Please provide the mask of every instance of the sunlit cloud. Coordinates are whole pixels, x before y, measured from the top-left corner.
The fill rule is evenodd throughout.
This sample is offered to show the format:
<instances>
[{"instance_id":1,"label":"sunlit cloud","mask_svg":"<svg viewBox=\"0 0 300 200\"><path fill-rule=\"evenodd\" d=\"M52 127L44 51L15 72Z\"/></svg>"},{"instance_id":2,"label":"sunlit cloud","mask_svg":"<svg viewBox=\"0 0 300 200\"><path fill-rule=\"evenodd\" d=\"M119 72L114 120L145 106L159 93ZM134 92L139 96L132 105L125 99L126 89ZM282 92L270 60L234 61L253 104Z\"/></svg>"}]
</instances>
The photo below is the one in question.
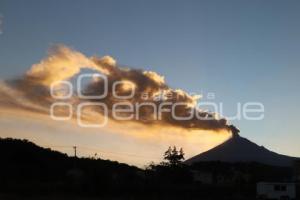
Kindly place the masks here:
<instances>
[{"instance_id":1,"label":"sunlit cloud","mask_svg":"<svg viewBox=\"0 0 300 200\"><path fill-rule=\"evenodd\" d=\"M215 118L213 114L196 109L195 105L199 97L196 95L192 96L180 89L173 89L167 85L163 77L155 72L132 69L124 69L118 66L116 60L110 56L98 57L88 57L79 52L62 45L57 45L50 49L48 56L38 63L33 65L19 85L28 91L33 88L34 93L30 97L35 96L38 104L43 101L43 96L47 96L47 100L51 101L50 97L45 94L52 84L63 81L67 81L79 74L81 69L90 69L107 76L107 82L101 79L93 78L93 81L88 84L86 88L79 91L87 96L96 96L105 93L105 85L108 92L104 98L95 100L94 98L85 99L84 101L105 103L109 111L111 111L114 105L126 102L135 105L138 103L151 104L158 107L164 103L164 109L171 109L174 104L181 104L175 110L176 116L183 117L189 116L190 112L194 112L203 118L207 117L211 120L202 120L194 116L187 120L177 120L173 118L169 112L162 113L159 120L153 120L154 109L149 106L142 106L135 110L135 122L144 123L150 125L164 124L188 129L211 130L219 131L222 130L230 130L227 120L223 118L219 119ZM123 98L116 98L115 95L121 96L128 95L130 89L129 84L122 84L115 88L115 82L132 83L134 90L134 94L128 101ZM156 97L162 92L166 92L173 96L169 99L160 99ZM77 96L73 96L73 100L82 101ZM37 96L37 91L44 91L42 95ZM147 94L147 99L143 98L143 94ZM111 118L111 112L108 113ZM47 103L43 102L43 106Z\"/></svg>"}]
</instances>

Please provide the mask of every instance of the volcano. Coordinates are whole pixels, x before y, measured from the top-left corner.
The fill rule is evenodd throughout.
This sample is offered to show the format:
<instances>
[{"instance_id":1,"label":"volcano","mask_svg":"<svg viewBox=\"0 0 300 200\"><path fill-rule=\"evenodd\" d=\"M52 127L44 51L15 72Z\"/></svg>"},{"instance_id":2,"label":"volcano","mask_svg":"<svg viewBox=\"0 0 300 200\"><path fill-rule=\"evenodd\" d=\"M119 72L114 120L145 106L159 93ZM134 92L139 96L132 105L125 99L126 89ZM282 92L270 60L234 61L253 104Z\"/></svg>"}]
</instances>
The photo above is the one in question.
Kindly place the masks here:
<instances>
[{"instance_id":1,"label":"volcano","mask_svg":"<svg viewBox=\"0 0 300 200\"><path fill-rule=\"evenodd\" d=\"M247 139L240 136L238 130L232 131L232 137L223 143L207 151L193 157L185 161L185 165L186 164L190 165L194 163L206 161L217 161L233 163L242 162L256 162L269 165L276 166L280 166L287 167L292 166L295 160L299 158L282 155L271 151L265 148L254 143Z\"/></svg>"}]
</instances>

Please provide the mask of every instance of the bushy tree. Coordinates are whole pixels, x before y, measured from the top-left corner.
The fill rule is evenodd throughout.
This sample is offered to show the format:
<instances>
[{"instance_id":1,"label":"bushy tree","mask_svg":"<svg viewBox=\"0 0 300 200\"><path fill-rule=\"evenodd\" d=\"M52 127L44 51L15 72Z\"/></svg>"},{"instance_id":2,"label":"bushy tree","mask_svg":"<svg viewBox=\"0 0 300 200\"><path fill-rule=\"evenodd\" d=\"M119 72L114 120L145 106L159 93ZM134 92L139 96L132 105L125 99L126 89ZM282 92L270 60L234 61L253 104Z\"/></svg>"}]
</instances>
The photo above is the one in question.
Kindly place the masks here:
<instances>
[{"instance_id":1,"label":"bushy tree","mask_svg":"<svg viewBox=\"0 0 300 200\"><path fill-rule=\"evenodd\" d=\"M182 148L179 149L181 150L177 150L176 146L173 146L173 148L171 147L169 147L167 151L164 154L164 160L163 164L169 166L176 166L181 165L184 160L184 153Z\"/></svg>"}]
</instances>

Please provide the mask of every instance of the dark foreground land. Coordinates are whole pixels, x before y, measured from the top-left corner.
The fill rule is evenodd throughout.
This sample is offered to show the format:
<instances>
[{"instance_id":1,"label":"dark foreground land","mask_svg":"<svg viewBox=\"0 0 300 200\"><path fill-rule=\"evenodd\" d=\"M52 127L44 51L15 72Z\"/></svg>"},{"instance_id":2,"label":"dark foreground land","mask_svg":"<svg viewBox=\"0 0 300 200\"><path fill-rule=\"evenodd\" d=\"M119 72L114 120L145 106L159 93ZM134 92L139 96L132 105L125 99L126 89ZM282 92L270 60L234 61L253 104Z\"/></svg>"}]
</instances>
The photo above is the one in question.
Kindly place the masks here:
<instances>
[{"instance_id":1,"label":"dark foreground land","mask_svg":"<svg viewBox=\"0 0 300 200\"><path fill-rule=\"evenodd\" d=\"M79 158L69 157L65 154L40 147L26 140L6 139L0 139L0 199L9 199L13 200L18 199L43 199L47 200L52 199L70 199L74 200L89 199L109 199L113 200L124 199L224 199L232 200L237 199L255 199L256 189L256 183L260 181L268 181L289 180L292 176L292 169L288 167L276 167L254 163L237 163L233 164L217 162L203 162L188 166L182 164L170 165L166 164L152 165L145 169L140 169L136 167L107 160L88 158Z\"/></svg>"}]
</instances>

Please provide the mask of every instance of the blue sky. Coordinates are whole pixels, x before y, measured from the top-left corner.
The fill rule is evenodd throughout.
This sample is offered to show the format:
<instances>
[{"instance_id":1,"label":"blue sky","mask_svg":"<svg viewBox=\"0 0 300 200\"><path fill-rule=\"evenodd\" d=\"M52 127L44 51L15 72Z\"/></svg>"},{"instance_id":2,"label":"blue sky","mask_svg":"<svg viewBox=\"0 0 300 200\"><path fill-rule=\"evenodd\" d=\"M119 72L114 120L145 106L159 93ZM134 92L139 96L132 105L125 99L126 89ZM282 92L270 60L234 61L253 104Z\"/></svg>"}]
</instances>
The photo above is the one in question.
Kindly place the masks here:
<instances>
[{"instance_id":1,"label":"blue sky","mask_svg":"<svg viewBox=\"0 0 300 200\"><path fill-rule=\"evenodd\" d=\"M184 89L189 92L207 93L212 92L216 94L215 102L223 102L226 115L232 115L236 109L236 104L252 101L262 102L265 107L265 119L260 121L241 120L232 122L240 127L242 135L269 148L282 153L300 156L299 133L298 123L300 110L299 105L300 65L300 2L291 0L258 0L246 1L242 0L212 1L134 1L130 0L124 1L111 0L107 1L97 0L81 1L77 0L29 1L1 0L0 5L1 26L0 43L0 79L7 79L12 78L25 72L32 64L37 62L44 57L49 46L59 43L63 43L80 51L87 55L112 55L120 64L155 71L165 76L167 81L171 87Z\"/></svg>"}]
</instances>

